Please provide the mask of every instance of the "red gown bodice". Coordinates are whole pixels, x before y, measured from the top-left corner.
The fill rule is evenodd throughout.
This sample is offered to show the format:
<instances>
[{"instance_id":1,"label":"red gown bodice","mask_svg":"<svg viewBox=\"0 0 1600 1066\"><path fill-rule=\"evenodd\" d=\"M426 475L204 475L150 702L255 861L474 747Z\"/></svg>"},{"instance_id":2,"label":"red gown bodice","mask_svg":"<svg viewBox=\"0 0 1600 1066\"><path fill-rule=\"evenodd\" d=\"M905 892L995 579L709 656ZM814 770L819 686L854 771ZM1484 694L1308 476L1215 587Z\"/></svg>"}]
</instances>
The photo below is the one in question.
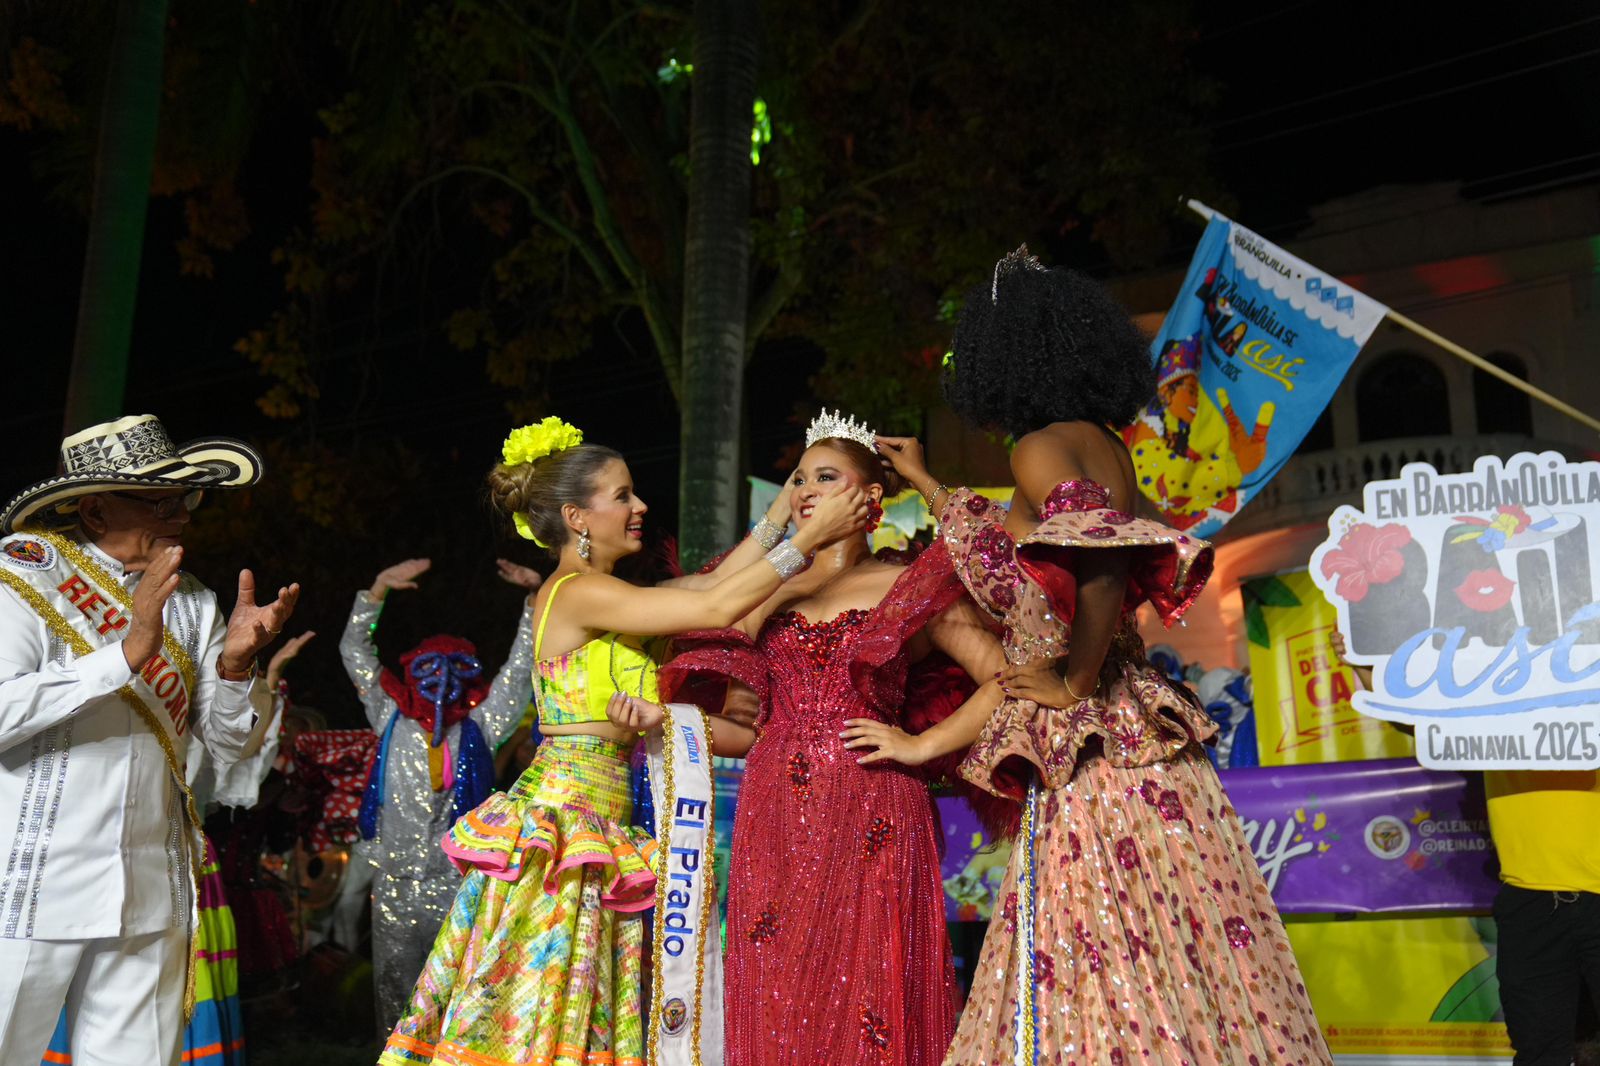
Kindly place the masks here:
<instances>
[{"instance_id":1,"label":"red gown bodice","mask_svg":"<svg viewBox=\"0 0 1600 1066\"><path fill-rule=\"evenodd\" d=\"M908 664L907 643L917 630L962 593L943 547L923 553L878 607L815 622L791 611L770 617L755 641L726 636L685 653L663 669L663 686L669 694L692 675L721 674L748 684L762 697L759 737L748 758L737 808L729 882L726 965L726 1060L729 1066L931 1066L940 1062L954 1032L956 992L946 933L934 811L925 777L894 762L861 767L838 735L849 718L870 718L900 724Z\"/></svg>"}]
</instances>

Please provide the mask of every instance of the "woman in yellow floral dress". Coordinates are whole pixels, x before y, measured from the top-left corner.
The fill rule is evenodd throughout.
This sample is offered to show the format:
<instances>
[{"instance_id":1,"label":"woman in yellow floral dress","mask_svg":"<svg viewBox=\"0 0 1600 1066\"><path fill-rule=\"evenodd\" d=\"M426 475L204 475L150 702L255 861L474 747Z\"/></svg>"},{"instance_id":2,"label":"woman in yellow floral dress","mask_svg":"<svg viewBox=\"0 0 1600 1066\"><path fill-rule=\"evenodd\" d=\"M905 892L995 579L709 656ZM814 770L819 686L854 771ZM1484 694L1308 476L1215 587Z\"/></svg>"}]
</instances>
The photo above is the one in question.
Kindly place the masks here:
<instances>
[{"instance_id":1,"label":"woman in yellow floral dress","mask_svg":"<svg viewBox=\"0 0 1600 1066\"><path fill-rule=\"evenodd\" d=\"M654 842L632 825L628 757L635 738L607 721L606 708L612 700L656 699L655 662L643 638L731 624L774 592L816 545L866 524L865 499L859 491L840 491L820 503L810 527L711 589L637 588L611 575L616 561L641 550L645 504L635 495L626 463L611 449L583 443L580 432L554 418L512 433L488 479L493 504L525 536L559 559L536 599L535 676L542 742L531 765L508 793L498 793L458 821L442 845L466 875L415 990L379 1061L385 1066L437 1063L458 1066L641 1066L644 1060L641 982L644 913L655 903Z\"/></svg>"}]
</instances>

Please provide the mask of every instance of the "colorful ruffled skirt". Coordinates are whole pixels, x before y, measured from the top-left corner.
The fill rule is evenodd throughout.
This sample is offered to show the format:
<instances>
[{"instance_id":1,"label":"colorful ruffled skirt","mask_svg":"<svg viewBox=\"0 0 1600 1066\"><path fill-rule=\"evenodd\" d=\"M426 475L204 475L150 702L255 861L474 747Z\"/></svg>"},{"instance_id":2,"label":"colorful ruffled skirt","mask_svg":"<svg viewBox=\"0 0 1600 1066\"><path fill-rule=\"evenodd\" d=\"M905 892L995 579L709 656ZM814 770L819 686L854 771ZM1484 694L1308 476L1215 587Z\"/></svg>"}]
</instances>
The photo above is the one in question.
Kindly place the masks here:
<instances>
[{"instance_id":1,"label":"colorful ruffled skirt","mask_svg":"<svg viewBox=\"0 0 1600 1066\"><path fill-rule=\"evenodd\" d=\"M464 1066L643 1066L642 971L645 912L655 903L654 842L644 830L628 825L631 803L627 745L591 736L546 737L528 768L508 793L497 793L457 822L443 846L465 875L408 1006L381 1054L381 1066L417 1066L420 1062Z\"/></svg>"},{"instance_id":2,"label":"colorful ruffled skirt","mask_svg":"<svg viewBox=\"0 0 1600 1066\"><path fill-rule=\"evenodd\" d=\"M195 941L195 1010L184 1032L182 1059L185 1066L244 1066L245 1044L238 989L239 975L234 921L225 896L217 855L208 837L200 871L198 924ZM70 1066L73 1062L67 1016L64 1010L42 1061L53 1066Z\"/></svg>"}]
</instances>

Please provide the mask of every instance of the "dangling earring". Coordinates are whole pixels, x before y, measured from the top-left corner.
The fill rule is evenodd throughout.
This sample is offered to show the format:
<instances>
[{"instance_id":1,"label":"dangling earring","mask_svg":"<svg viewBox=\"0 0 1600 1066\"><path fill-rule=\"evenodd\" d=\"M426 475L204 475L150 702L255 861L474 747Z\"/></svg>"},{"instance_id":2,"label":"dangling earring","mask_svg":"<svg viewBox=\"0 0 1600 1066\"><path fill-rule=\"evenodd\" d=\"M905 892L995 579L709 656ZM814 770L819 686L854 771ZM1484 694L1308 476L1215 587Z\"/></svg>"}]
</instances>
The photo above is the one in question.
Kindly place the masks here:
<instances>
[{"instance_id":1,"label":"dangling earring","mask_svg":"<svg viewBox=\"0 0 1600 1066\"><path fill-rule=\"evenodd\" d=\"M578 540L576 552L579 558L586 561L590 558L591 548L589 532L585 529L580 531L580 536Z\"/></svg>"},{"instance_id":2,"label":"dangling earring","mask_svg":"<svg viewBox=\"0 0 1600 1066\"><path fill-rule=\"evenodd\" d=\"M883 510L880 503L874 500L869 500L867 506L868 520L865 527L865 533L870 534L880 527L883 516Z\"/></svg>"}]
</instances>

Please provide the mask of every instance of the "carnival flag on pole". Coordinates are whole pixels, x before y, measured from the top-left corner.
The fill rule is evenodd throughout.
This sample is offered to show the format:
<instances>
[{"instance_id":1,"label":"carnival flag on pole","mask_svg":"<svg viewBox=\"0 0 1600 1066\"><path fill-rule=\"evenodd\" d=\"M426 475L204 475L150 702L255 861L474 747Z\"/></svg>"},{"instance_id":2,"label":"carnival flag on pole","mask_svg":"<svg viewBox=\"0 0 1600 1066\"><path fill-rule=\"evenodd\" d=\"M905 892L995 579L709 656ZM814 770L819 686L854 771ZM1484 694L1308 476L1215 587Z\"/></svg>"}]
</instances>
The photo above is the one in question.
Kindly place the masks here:
<instances>
[{"instance_id":1,"label":"carnival flag on pole","mask_svg":"<svg viewBox=\"0 0 1600 1066\"><path fill-rule=\"evenodd\" d=\"M1327 405L1356 356L1388 309L1225 217L1195 205L1210 217L1179 294L1152 346L1157 368L1157 395L1124 432L1142 489L1171 525L1203 537L1216 533L1282 467Z\"/></svg>"}]
</instances>

